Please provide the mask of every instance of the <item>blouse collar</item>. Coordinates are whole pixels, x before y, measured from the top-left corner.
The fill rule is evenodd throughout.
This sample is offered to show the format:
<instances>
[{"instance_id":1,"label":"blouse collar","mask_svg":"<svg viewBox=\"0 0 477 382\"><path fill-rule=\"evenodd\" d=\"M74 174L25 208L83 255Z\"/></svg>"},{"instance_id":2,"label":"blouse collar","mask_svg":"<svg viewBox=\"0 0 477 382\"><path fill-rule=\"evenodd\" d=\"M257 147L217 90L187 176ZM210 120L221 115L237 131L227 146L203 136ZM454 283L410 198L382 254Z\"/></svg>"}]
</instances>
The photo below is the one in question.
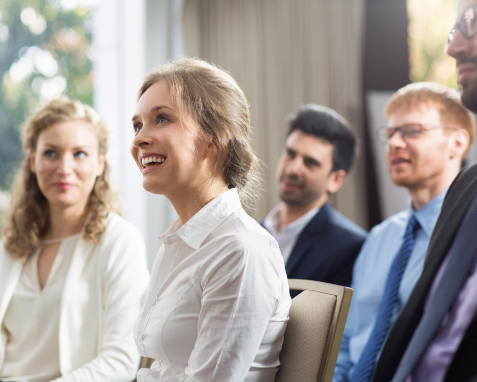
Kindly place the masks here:
<instances>
[{"instance_id":1,"label":"blouse collar","mask_svg":"<svg viewBox=\"0 0 477 382\"><path fill-rule=\"evenodd\" d=\"M236 189L232 188L216 197L195 214L195 215L181 227L179 218L170 226L168 230L158 238L165 243L173 241L177 237L181 239L192 248L199 249L202 243L209 235L215 229L229 216L234 212L241 208L240 198Z\"/></svg>"}]
</instances>

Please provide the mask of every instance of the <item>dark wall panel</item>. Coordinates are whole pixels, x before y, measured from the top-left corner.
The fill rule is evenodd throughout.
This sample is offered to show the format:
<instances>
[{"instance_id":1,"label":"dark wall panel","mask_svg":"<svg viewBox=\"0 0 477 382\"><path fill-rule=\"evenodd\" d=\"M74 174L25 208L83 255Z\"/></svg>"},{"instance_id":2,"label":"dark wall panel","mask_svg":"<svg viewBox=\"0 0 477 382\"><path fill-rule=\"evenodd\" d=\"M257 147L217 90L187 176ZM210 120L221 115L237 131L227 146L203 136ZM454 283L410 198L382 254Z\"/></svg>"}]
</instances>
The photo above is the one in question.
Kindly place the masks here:
<instances>
[{"instance_id":1,"label":"dark wall panel","mask_svg":"<svg viewBox=\"0 0 477 382\"><path fill-rule=\"evenodd\" d=\"M408 40L408 22L406 0L367 0L366 10L365 46L364 69L364 87L365 91L370 89L377 90L396 90L409 83L409 63Z\"/></svg>"},{"instance_id":2,"label":"dark wall panel","mask_svg":"<svg viewBox=\"0 0 477 382\"><path fill-rule=\"evenodd\" d=\"M406 0L366 0L365 48L363 74L363 98L366 111L366 92L370 90L389 90L394 91L409 83L408 21ZM380 200L377 185L374 162L370 141L373 138L366 127L364 147L366 167L368 210L368 220L370 228L382 221L382 215L380 209ZM366 113L365 117L364 126L367 126Z\"/></svg>"}]
</instances>

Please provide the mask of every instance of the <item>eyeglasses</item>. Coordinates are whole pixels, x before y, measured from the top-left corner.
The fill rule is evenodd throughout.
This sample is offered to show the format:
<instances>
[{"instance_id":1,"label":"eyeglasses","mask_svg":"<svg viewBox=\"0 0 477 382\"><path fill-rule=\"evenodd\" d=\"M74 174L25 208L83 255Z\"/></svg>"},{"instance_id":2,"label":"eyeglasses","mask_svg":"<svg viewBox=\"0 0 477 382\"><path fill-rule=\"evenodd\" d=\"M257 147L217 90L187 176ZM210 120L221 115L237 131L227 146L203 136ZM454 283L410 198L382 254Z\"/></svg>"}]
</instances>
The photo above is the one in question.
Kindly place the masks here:
<instances>
[{"instance_id":1,"label":"eyeglasses","mask_svg":"<svg viewBox=\"0 0 477 382\"><path fill-rule=\"evenodd\" d=\"M444 129L457 130L457 128L448 126L421 124L408 124L400 126L392 127L387 127L381 128L376 130L376 135L379 142L385 144L389 141L396 132L400 132L399 133L402 139L414 139L418 138L426 131L433 129L441 128Z\"/></svg>"},{"instance_id":2,"label":"eyeglasses","mask_svg":"<svg viewBox=\"0 0 477 382\"><path fill-rule=\"evenodd\" d=\"M476 15L477 9L477 5L474 5L466 10L463 15L461 19L453 28L450 32L448 38L448 44L452 42L456 33L459 28L463 34L468 40L477 33L477 19Z\"/></svg>"}]
</instances>

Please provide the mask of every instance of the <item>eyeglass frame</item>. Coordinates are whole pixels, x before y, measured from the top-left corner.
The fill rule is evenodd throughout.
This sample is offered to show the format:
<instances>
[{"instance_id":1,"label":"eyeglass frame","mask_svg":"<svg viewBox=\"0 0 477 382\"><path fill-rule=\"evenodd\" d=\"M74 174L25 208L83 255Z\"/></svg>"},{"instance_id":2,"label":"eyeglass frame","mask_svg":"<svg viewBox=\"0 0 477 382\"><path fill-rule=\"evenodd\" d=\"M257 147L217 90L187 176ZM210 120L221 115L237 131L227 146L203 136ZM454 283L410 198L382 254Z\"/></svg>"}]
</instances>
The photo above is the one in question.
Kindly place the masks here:
<instances>
[{"instance_id":1,"label":"eyeglass frame","mask_svg":"<svg viewBox=\"0 0 477 382\"><path fill-rule=\"evenodd\" d=\"M477 19L477 4L472 6L465 10L463 15L461 19L454 26L449 33L448 38L448 45L453 41L455 34L459 28L465 38L468 39L472 38L477 32L477 25L475 29L475 30L468 33L465 28L467 26L465 25L467 20L466 15L467 12L472 9L474 14L472 19Z\"/></svg>"},{"instance_id":2,"label":"eyeglass frame","mask_svg":"<svg viewBox=\"0 0 477 382\"><path fill-rule=\"evenodd\" d=\"M441 125L426 124L418 123L410 123L399 126L391 127L383 127L376 130L375 132L378 142L382 144L387 144L389 140L393 137L396 132L399 132L402 140L411 139L415 139L420 137L425 131L429 131L435 129L441 128L447 130L459 130L459 128L453 126ZM413 137L405 136L403 128L406 126L418 126L422 129L417 136ZM385 135L385 132L391 130L392 130L392 135Z\"/></svg>"}]
</instances>

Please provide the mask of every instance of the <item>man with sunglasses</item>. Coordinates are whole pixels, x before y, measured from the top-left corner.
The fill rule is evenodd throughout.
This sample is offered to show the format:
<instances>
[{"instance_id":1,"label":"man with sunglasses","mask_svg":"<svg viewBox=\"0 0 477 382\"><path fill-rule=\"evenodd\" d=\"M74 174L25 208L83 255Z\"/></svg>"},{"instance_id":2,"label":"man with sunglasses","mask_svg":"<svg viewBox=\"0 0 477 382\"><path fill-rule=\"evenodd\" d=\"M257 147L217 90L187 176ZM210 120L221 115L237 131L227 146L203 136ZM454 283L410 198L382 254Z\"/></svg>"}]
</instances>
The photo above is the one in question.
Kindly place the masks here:
<instances>
[{"instance_id":1,"label":"man with sunglasses","mask_svg":"<svg viewBox=\"0 0 477 382\"><path fill-rule=\"evenodd\" d=\"M477 164L464 168L450 188L445 200L428 248L424 269L408 301L394 325L387 338L378 361L373 381L378 382L420 382L425 381L440 382L444 381L477 382L477 191ZM456 24L449 35L448 54L456 58L458 81L462 91L461 96L462 103L473 112L477 112L477 0L459 0L456 7Z\"/></svg>"},{"instance_id":2,"label":"man with sunglasses","mask_svg":"<svg viewBox=\"0 0 477 382\"><path fill-rule=\"evenodd\" d=\"M407 210L392 216L371 230L359 254L353 270L353 297L335 371L333 382L369 382L372 377L376 360L392 324L407 300L422 271L427 248L447 190L459 172L462 162L475 135L475 124L472 116L461 103L457 92L439 84L433 83L415 83L402 88L393 95L386 106L385 114L388 119L388 126L377 131L377 137L386 147L386 154L390 176L395 185L406 188L410 196Z\"/></svg>"}]
</instances>

